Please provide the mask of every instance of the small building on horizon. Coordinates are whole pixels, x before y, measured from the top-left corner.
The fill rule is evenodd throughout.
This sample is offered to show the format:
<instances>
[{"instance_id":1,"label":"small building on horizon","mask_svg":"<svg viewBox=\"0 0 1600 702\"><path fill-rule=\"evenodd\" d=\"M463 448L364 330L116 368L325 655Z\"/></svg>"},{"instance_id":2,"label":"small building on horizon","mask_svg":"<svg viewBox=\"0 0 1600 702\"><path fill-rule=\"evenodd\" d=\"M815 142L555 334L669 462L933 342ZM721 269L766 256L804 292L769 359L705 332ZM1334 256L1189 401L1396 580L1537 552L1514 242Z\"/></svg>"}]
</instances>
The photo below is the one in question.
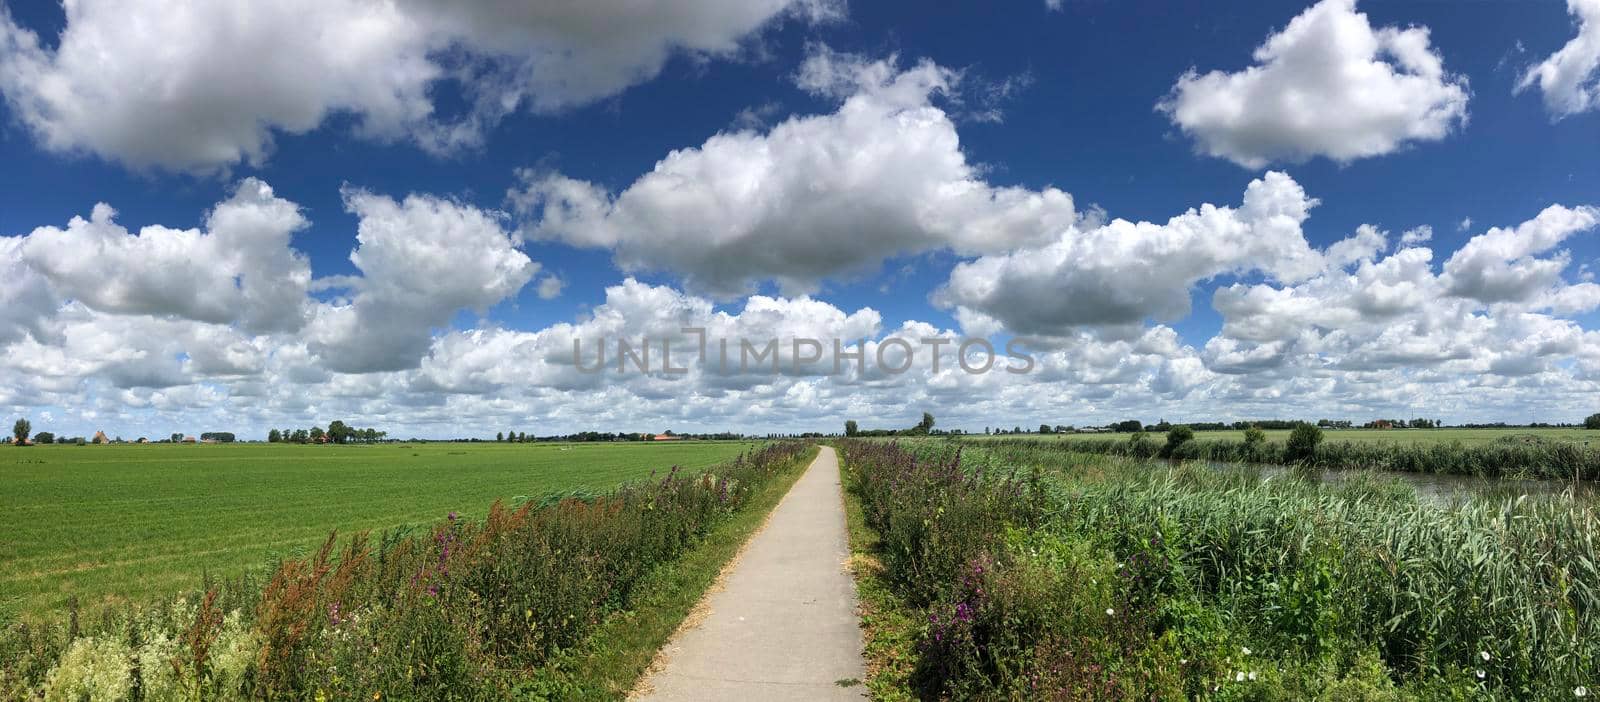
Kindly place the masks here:
<instances>
[{"instance_id":1,"label":"small building on horizon","mask_svg":"<svg viewBox=\"0 0 1600 702\"><path fill-rule=\"evenodd\" d=\"M97 431L91 442L97 445L109 444L110 440L103 431Z\"/></svg>"}]
</instances>

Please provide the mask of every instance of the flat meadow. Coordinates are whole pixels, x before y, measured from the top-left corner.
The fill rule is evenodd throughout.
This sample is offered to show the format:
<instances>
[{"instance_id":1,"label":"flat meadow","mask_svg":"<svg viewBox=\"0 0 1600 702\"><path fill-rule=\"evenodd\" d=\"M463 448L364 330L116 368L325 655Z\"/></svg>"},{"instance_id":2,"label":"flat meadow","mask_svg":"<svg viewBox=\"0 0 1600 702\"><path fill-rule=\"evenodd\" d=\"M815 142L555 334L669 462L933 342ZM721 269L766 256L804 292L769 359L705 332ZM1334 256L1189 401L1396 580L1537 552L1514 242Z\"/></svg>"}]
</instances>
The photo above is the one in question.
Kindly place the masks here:
<instances>
[{"instance_id":1,"label":"flat meadow","mask_svg":"<svg viewBox=\"0 0 1600 702\"><path fill-rule=\"evenodd\" d=\"M28 618L61 609L75 596L85 611L197 587L203 575L229 577L313 550L335 529L342 535L438 522L451 512L480 518L494 501L574 491L602 492L673 466L698 470L735 457L754 443L697 441L677 443L433 443L332 446L287 444L54 446L0 449L0 610Z\"/></svg>"}]
</instances>

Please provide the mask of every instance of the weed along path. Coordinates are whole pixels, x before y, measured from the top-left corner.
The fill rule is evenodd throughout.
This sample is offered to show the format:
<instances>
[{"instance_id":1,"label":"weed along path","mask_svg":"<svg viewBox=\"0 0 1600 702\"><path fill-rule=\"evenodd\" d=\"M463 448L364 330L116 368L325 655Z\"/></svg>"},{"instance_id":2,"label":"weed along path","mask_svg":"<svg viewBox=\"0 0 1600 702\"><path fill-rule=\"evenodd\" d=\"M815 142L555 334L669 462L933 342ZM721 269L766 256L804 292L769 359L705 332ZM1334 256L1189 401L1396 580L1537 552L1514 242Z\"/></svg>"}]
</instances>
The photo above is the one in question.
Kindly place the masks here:
<instances>
[{"instance_id":1,"label":"weed along path","mask_svg":"<svg viewBox=\"0 0 1600 702\"><path fill-rule=\"evenodd\" d=\"M752 538L721 585L712 589L690 620L666 646L634 697L646 700L854 700L863 698L866 689L858 682L865 677L854 582L845 565L849 554L837 456L831 447L822 447L818 456L773 512L767 524Z\"/></svg>"}]
</instances>

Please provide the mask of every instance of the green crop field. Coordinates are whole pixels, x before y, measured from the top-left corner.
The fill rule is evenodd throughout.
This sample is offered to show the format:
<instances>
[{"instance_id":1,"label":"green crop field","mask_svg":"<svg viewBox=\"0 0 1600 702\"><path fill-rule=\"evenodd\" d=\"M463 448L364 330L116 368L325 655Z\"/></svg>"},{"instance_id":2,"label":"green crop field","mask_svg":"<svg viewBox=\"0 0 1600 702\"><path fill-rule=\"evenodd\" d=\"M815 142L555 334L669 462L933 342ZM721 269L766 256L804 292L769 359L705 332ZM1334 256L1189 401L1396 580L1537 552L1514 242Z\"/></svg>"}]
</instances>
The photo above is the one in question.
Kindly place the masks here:
<instances>
[{"instance_id":1,"label":"green crop field","mask_svg":"<svg viewBox=\"0 0 1600 702\"><path fill-rule=\"evenodd\" d=\"M483 515L493 501L581 488L603 490L675 465L697 469L733 457L753 444L733 442L688 442L667 444L604 443L582 444L446 444L326 446L267 444L211 445L41 446L0 450L0 608L22 614L49 612L76 596L89 611L115 600L167 595L199 585L202 573L231 577L282 555L302 553L318 545L333 529L345 533L437 521L453 510L466 515Z\"/></svg>"},{"instance_id":2,"label":"green crop field","mask_svg":"<svg viewBox=\"0 0 1600 702\"><path fill-rule=\"evenodd\" d=\"M1325 430L1324 437L1327 441L1391 442L1424 443L1460 442L1464 444L1485 444L1507 436L1537 436L1545 439L1575 441L1581 444L1586 441L1600 446L1600 431L1579 428L1499 429L1470 429L1446 428L1442 429L1415 429L1371 430L1367 429ZM1061 440L1123 438L1128 434L1100 433L1099 434L997 435L989 438L1018 438L1029 437ZM1201 440L1216 439L1243 440L1243 431L1196 431L1196 438ZM1266 432L1268 440L1280 442L1287 440L1289 430L1270 430Z\"/></svg>"}]
</instances>

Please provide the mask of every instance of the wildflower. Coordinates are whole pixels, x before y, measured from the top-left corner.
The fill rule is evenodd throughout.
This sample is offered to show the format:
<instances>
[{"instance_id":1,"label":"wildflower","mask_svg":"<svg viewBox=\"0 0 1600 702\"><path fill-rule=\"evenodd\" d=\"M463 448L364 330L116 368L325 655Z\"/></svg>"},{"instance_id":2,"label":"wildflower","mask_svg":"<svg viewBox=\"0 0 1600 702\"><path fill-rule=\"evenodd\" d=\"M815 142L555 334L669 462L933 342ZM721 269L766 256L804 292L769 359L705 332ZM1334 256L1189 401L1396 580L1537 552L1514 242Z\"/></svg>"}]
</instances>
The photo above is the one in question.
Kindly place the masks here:
<instances>
[{"instance_id":1,"label":"wildflower","mask_svg":"<svg viewBox=\"0 0 1600 702\"><path fill-rule=\"evenodd\" d=\"M1480 651L1479 654L1483 661L1487 662L1491 660L1492 657L1490 653L1486 651Z\"/></svg>"},{"instance_id":2,"label":"wildflower","mask_svg":"<svg viewBox=\"0 0 1600 702\"><path fill-rule=\"evenodd\" d=\"M1475 672L1476 677L1481 680L1486 677L1485 671L1481 669L1477 669Z\"/></svg>"},{"instance_id":3,"label":"wildflower","mask_svg":"<svg viewBox=\"0 0 1600 702\"><path fill-rule=\"evenodd\" d=\"M1188 660L1187 658L1183 658L1181 659L1180 660L1180 665L1186 665L1188 664Z\"/></svg>"},{"instance_id":4,"label":"wildflower","mask_svg":"<svg viewBox=\"0 0 1600 702\"><path fill-rule=\"evenodd\" d=\"M1573 689L1573 696L1581 698L1581 697L1585 697L1588 695L1588 691L1587 687L1579 685Z\"/></svg>"},{"instance_id":5,"label":"wildflower","mask_svg":"<svg viewBox=\"0 0 1600 702\"><path fill-rule=\"evenodd\" d=\"M1241 646L1242 655L1249 656L1252 652L1250 648Z\"/></svg>"},{"instance_id":6,"label":"wildflower","mask_svg":"<svg viewBox=\"0 0 1600 702\"><path fill-rule=\"evenodd\" d=\"M1235 682L1241 682L1245 681L1246 677L1245 672L1241 671L1237 671L1235 675Z\"/></svg>"},{"instance_id":7,"label":"wildflower","mask_svg":"<svg viewBox=\"0 0 1600 702\"><path fill-rule=\"evenodd\" d=\"M957 605L955 617L957 621L964 622L969 622L973 619L970 607L964 602Z\"/></svg>"},{"instance_id":8,"label":"wildflower","mask_svg":"<svg viewBox=\"0 0 1600 702\"><path fill-rule=\"evenodd\" d=\"M1116 611L1112 608L1106 608L1105 612L1107 616L1114 616L1115 612Z\"/></svg>"},{"instance_id":9,"label":"wildflower","mask_svg":"<svg viewBox=\"0 0 1600 702\"><path fill-rule=\"evenodd\" d=\"M1257 678L1257 672L1251 671L1247 676L1250 681L1255 681Z\"/></svg>"}]
</instances>

